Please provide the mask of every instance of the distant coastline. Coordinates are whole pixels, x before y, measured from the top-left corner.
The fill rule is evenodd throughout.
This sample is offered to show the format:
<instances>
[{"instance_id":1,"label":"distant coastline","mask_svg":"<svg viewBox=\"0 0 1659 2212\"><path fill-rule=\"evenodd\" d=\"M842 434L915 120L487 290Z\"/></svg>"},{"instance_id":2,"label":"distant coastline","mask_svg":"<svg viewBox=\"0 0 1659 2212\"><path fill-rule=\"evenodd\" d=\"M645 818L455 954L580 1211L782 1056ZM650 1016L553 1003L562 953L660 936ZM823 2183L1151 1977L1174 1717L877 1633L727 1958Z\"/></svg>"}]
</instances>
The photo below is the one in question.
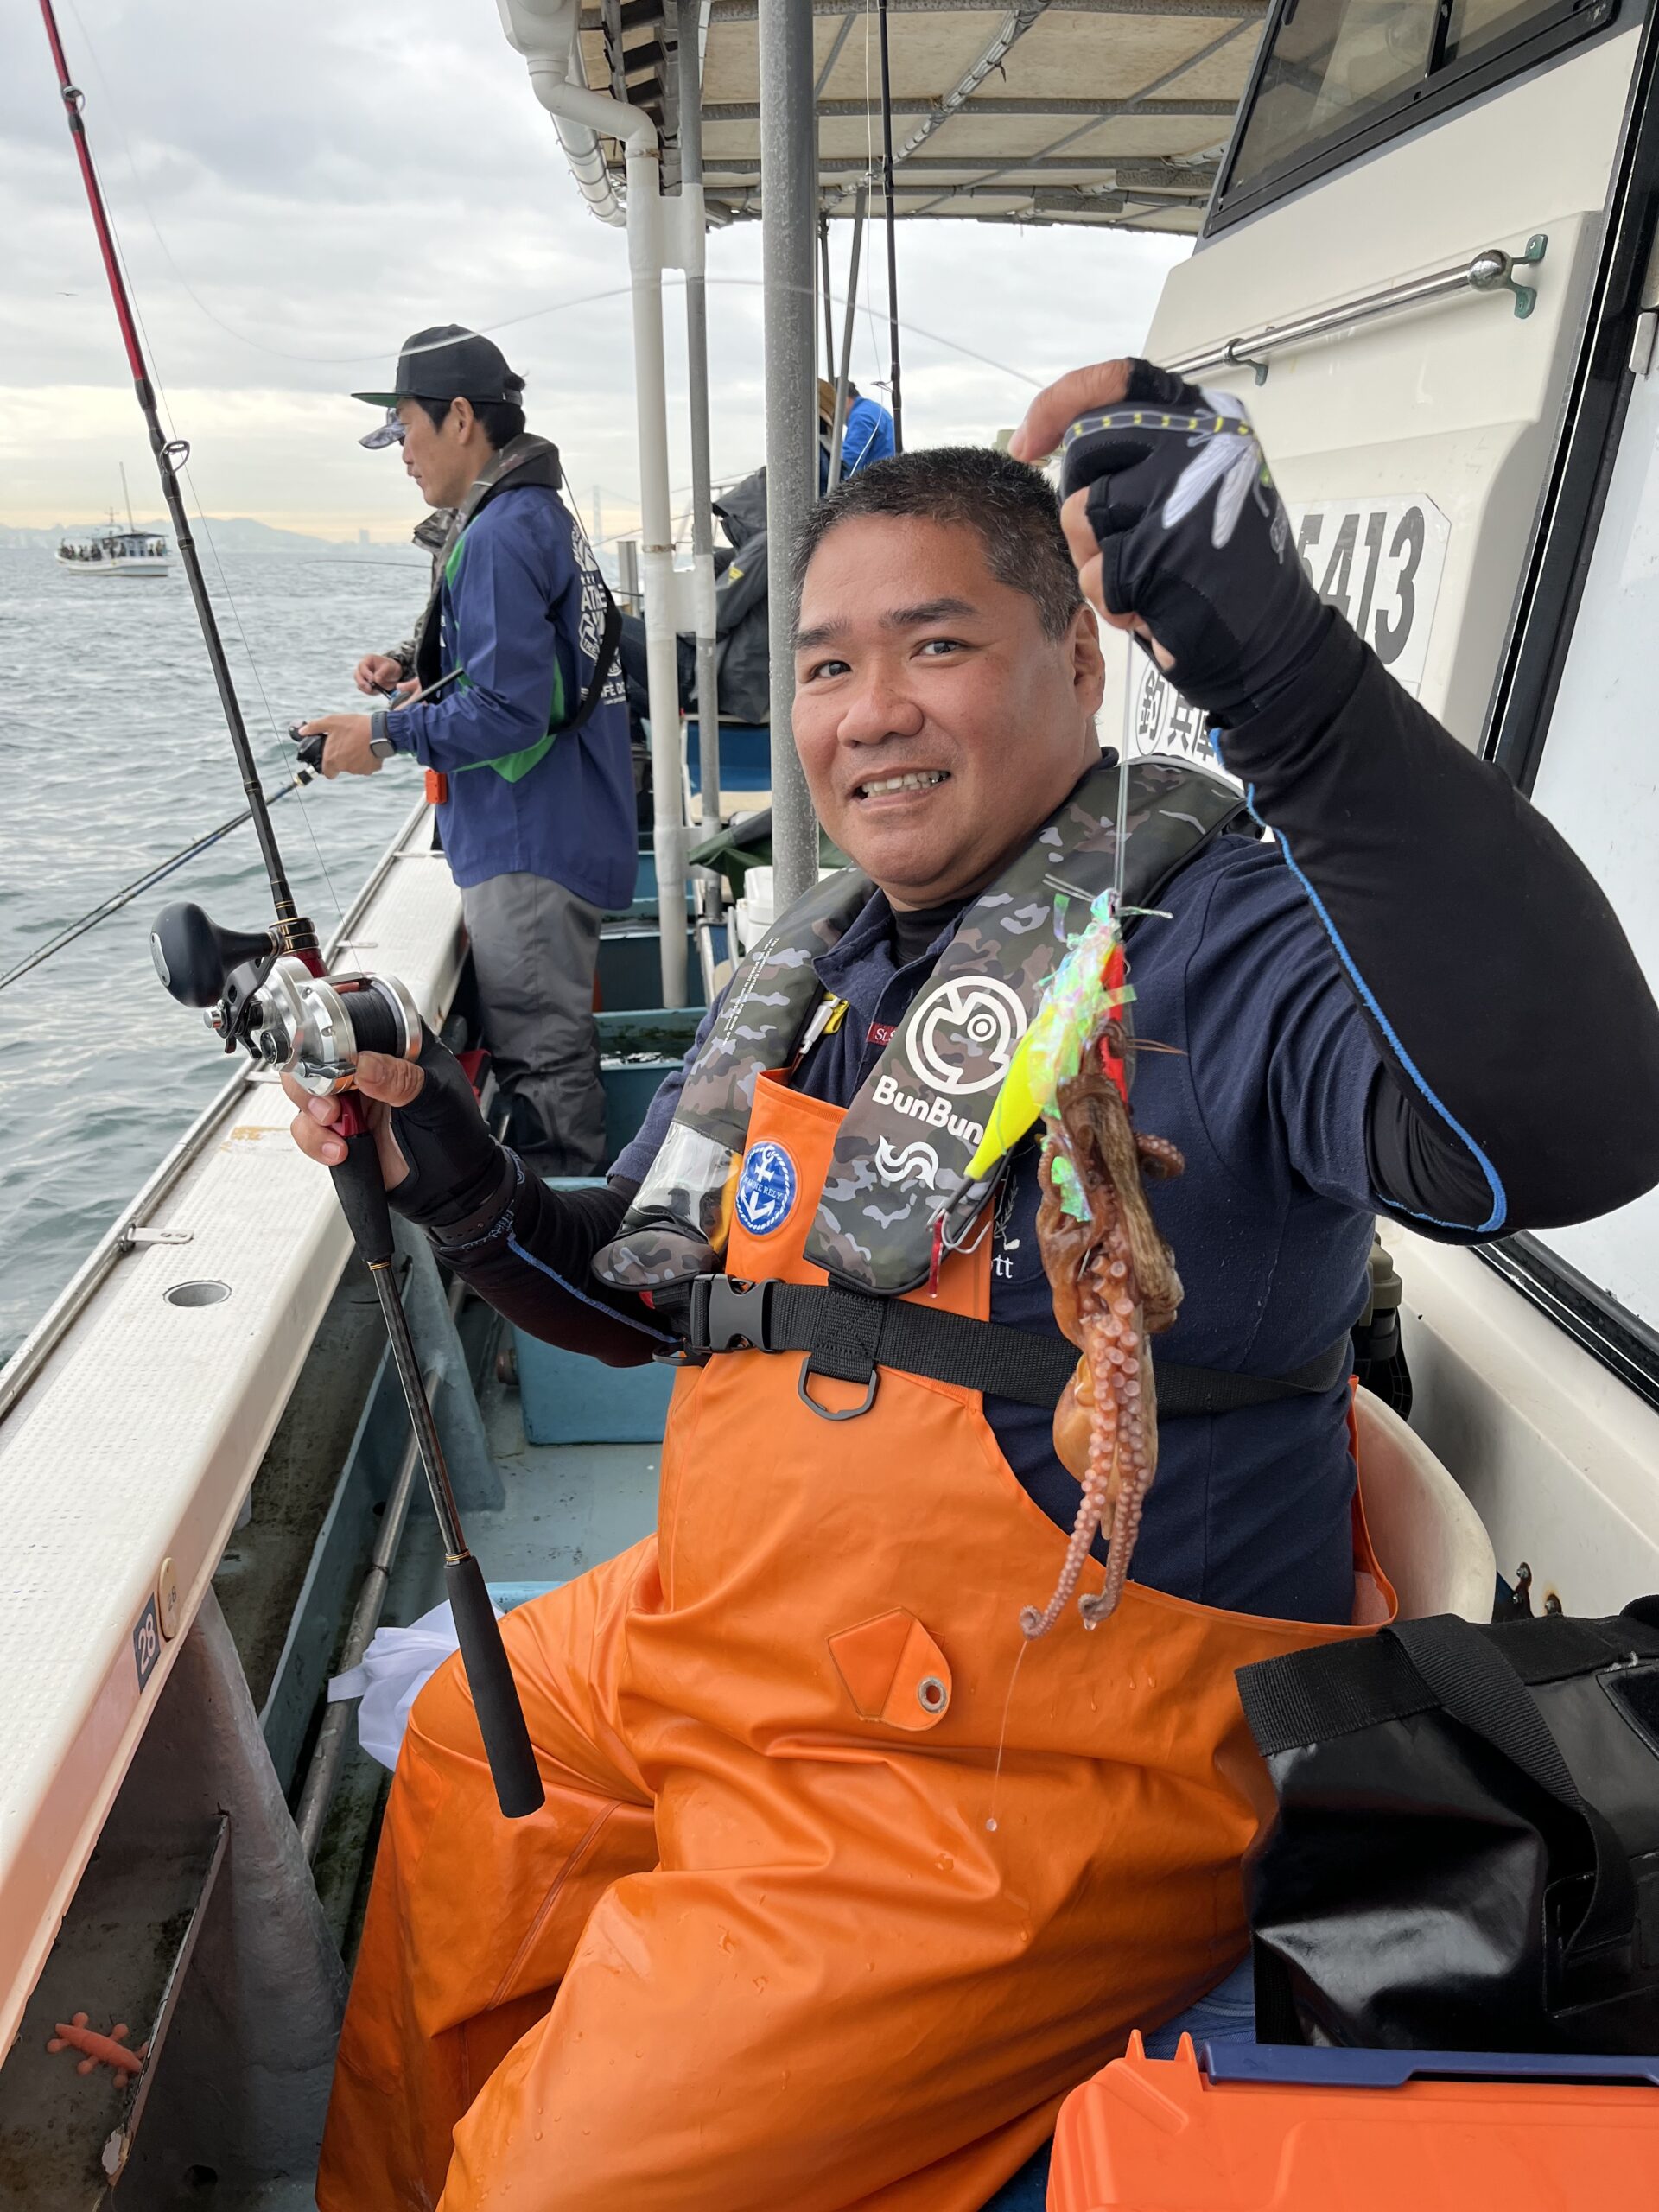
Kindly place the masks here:
<instances>
[{"instance_id":1,"label":"distant coastline","mask_svg":"<svg viewBox=\"0 0 1659 2212\"><path fill-rule=\"evenodd\" d=\"M378 560L405 558L411 567L425 567L429 557L407 541L335 539L275 527L248 517L209 517L202 519L219 552L237 554L264 553L298 555L315 558L319 553L359 556L367 551ZM87 535L107 527L107 514L88 520L71 521L42 529L0 523L0 548L18 549L43 548L54 551L62 537ZM170 525L158 518L140 518L137 528L171 537Z\"/></svg>"}]
</instances>

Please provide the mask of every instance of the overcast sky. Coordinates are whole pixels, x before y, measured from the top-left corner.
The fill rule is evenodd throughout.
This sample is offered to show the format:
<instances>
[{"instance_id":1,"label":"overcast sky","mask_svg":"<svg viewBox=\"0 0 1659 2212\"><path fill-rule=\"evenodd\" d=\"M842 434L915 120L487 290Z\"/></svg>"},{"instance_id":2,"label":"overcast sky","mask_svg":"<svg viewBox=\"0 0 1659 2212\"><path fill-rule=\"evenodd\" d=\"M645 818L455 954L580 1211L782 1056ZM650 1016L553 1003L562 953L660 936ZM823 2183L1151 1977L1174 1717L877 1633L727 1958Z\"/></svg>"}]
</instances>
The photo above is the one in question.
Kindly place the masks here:
<instances>
[{"instance_id":1,"label":"overcast sky","mask_svg":"<svg viewBox=\"0 0 1659 2212\"><path fill-rule=\"evenodd\" d=\"M200 0L57 0L70 70L87 92L86 122L175 426L193 442L194 490L204 510L330 535L398 536L419 511L395 452L362 453L353 438L370 419L345 393L385 382L403 335L450 319L493 331L528 389L531 425L556 439L583 512L602 486L607 531L631 519L637 484L625 240L587 214L489 0L283 0L279 7ZM0 3L0 524L48 525L92 519L117 498L123 460L142 516L160 506L42 33L32 0ZM899 232L907 442L986 438L1022 414L1033 379L1138 345L1181 240L925 221ZM763 459L759 227L746 224L709 238L714 467L717 479L738 475ZM868 391L886 374L885 271L880 254L868 259L853 375ZM668 301L674 482L684 484L683 308ZM836 290L842 289L849 226L832 230Z\"/></svg>"}]
</instances>

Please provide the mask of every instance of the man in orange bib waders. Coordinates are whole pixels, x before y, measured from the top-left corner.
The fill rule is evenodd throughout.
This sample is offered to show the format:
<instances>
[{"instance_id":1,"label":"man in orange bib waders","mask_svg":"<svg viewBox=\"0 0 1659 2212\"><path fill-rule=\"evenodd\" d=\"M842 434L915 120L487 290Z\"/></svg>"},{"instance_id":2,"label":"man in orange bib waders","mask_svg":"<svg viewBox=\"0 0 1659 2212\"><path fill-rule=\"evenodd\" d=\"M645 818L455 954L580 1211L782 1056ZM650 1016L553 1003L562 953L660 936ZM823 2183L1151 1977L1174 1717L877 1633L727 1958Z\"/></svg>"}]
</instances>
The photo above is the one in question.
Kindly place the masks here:
<instances>
[{"instance_id":1,"label":"man in orange bib waders","mask_svg":"<svg viewBox=\"0 0 1659 2212\"><path fill-rule=\"evenodd\" d=\"M1364 1011L1376 942L1298 862L1320 845L1292 775L1273 781L1273 701L1301 685L1327 746L1363 711L1369 759L1418 745L1476 811L1428 855L1429 897L1466 895L1457 838L1516 836L1514 802L1395 688L1306 584L1248 425L1142 364L1116 365L1038 410L1027 442L1039 452L1080 408L1067 532L1114 620L1139 614L1281 835L1282 852L1239 836L1235 790L1179 766L1143 772L1132 793L1128 885L1168 915L1130 936L1140 1033L1181 1049L1140 1064L1137 1116L1188 1151L1185 1215L1160 1205L1196 1318L1157 1386L1171 1408L1133 1582L1098 1633L1071 1611L1033 1643L1018 1618L1053 1587L1076 1492L1046 1443L1057 1332L1039 1290L1022 1333L1006 1320L1033 1281L1027 1161L980 1215L953 1215L997 1072L1117 849L1093 734L1103 663L1043 480L1001 455L928 453L879 464L819 508L803 549L796 734L820 817L865 874L820 886L744 967L607 1192L550 1194L489 1141L442 1049L362 1068L395 1198L477 1287L519 1321L618 1362L689 1340L666 1428L657 1535L507 1618L503 1630L547 1789L539 1814L500 1819L461 1669L443 1667L415 1705L390 1800L340 2059L318 2191L321 2211L974 2212L1042 2141L1067 2090L1225 1975L1246 1948L1239 1865L1263 1815L1265 1781L1242 1722L1234 1669L1387 1617L1343 1447L1345 1361L1308 1357L1351 1323L1377 1205L1484 1225L1502 1116L1412 1174L1376 1173L1366 1116L1430 1111L1388 1055L1411 1007L1391 982L1382 1037ZM333 1101L312 1103L296 1135L327 1160ZM1317 1288L1300 1338L1281 1309L1306 1277ZM1273 1225L1249 1214L1251 1179L1274 1190Z\"/></svg>"}]
</instances>

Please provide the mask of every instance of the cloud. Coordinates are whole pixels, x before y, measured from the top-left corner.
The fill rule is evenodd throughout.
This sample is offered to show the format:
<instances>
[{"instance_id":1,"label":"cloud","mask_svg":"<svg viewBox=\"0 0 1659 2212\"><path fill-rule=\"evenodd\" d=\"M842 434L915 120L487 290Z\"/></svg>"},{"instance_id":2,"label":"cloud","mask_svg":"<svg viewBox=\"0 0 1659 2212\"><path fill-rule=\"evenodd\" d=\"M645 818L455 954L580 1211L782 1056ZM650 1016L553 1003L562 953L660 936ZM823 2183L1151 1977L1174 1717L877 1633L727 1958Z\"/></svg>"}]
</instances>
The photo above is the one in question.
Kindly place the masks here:
<instances>
[{"instance_id":1,"label":"cloud","mask_svg":"<svg viewBox=\"0 0 1659 2212\"><path fill-rule=\"evenodd\" d=\"M64 40L172 422L194 446L194 482L203 507L331 533L399 534L417 512L394 453L363 454L353 441L369 418L348 391L384 378L406 332L440 320L491 328L528 385L533 423L559 442L580 504L601 486L608 528L630 519L638 485L625 242L588 216L487 0L401 0L397 10L296 0L272 12L187 0L60 0ZM21 35L0 86L0 302L6 522L55 524L102 512L124 458L136 493L150 469L43 40L33 63ZM911 443L986 437L1019 419L1034 378L1138 346L1182 239L920 221L899 230L906 432ZM713 462L717 477L735 477L763 459L760 232L746 224L709 238ZM853 373L868 391L887 376L885 262L867 249ZM683 394L683 315L672 291L667 304L671 403ZM671 423L674 481L690 476L682 407ZM849 226L833 227L834 285L844 281Z\"/></svg>"}]
</instances>

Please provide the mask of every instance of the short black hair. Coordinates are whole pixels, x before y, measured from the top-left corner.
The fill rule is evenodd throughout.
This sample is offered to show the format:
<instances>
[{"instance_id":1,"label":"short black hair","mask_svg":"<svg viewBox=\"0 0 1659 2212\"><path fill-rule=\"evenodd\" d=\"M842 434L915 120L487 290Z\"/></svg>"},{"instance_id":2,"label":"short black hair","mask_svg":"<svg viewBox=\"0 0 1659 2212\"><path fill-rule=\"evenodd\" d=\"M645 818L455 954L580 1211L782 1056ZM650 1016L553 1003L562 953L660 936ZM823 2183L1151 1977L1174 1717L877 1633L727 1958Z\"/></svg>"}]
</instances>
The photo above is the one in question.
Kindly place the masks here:
<instances>
[{"instance_id":1,"label":"short black hair","mask_svg":"<svg viewBox=\"0 0 1659 2212\"><path fill-rule=\"evenodd\" d=\"M493 450L499 451L525 429L526 419L524 410L512 402L469 400L470 406ZM416 395L416 402L426 414L435 428L441 429L454 403L450 398L431 398Z\"/></svg>"},{"instance_id":2,"label":"short black hair","mask_svg":"<svg viewBox=\"0 0 1659 2212\"><path fill-rule=\"evenodd\" d=\"M1056 493L1041 472L993 448L938 446L881 459L843 481L812 509L796 533L790 572L798 602L813 554L840 523L864 517L916 518L973 528L980 538L990 571L998 581L1031 597L1038 609L1045 636L1061 639L1084 601L1059 519Z\"/></svg>"}]
</instances>

